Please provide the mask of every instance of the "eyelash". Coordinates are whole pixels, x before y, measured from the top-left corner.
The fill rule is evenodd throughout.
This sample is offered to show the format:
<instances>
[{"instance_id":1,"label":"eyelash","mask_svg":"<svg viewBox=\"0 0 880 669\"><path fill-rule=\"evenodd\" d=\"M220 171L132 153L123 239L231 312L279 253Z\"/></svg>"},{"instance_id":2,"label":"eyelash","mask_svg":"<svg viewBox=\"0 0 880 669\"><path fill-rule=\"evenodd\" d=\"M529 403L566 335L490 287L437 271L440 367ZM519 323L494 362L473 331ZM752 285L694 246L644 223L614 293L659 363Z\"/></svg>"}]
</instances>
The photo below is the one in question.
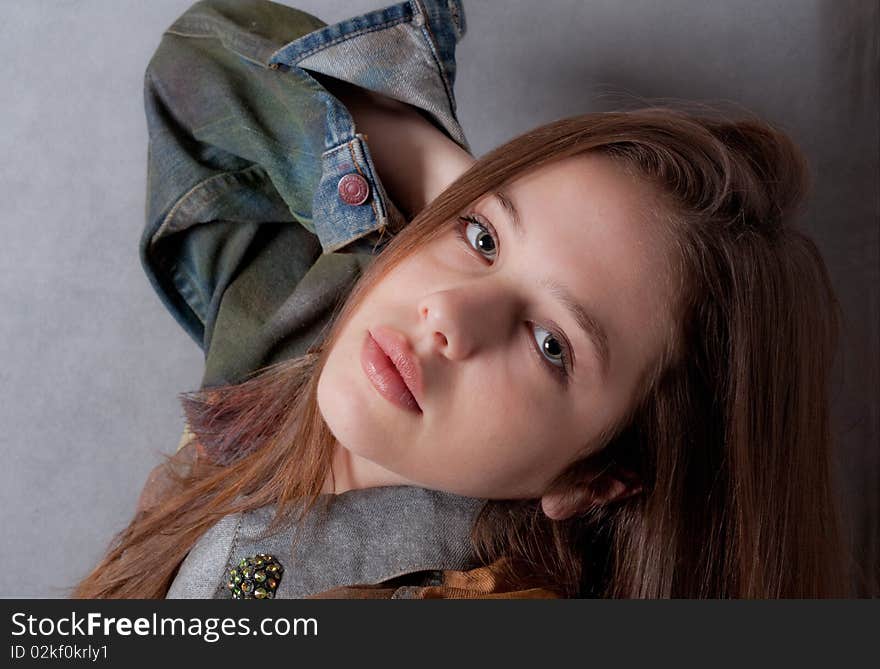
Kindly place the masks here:
<instances>
[{"instance_id":1,"label":"eyelash","mask_svg":"<svg viewBox=\"0 0 880 669\"><path fill-rule=\"evenodd\" d=\"M555 330L538 323L529 323L530 326L535 325L551 334L560 344L562 351L562 367L555 365L548 360L537 347L534 336L530 336L532 349L540 359L561 382L566 383L570 375L570 355L565 336ZM461 215L455 227L456 236L462 241L472 255L476 255L483 263L488 259L478 251L470 242L465 231L468 224L472 224L484 230L490 234L495 242L496 256L500 247L498 243L498 237L490 223L484 223L471 215Z\"/></svg>"}]
</instances>

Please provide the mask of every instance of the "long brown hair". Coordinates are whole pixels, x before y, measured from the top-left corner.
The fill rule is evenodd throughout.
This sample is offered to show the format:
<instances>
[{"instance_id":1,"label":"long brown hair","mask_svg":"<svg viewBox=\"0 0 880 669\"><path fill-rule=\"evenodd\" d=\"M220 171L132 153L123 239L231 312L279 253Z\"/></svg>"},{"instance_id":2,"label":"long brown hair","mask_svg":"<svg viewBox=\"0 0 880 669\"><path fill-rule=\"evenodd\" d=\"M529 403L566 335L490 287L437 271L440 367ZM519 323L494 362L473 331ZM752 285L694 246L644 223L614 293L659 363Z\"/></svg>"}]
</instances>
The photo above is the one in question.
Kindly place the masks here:
<instances>
[{"instance_id":1,"label":"long brown hair","mask_svg":"<svg viewBox=\"0 0 880 669\"><path fill-rule=\"evenodd\" d=\"M634 471L642 481L643 494L556 521L544 516L538 500L489 500L471 532L476 554L484 565L506 556L513 582L550 587L568 597L839 597L850 593L847 553L843 542L833 473L828 388L840 317L826 267L814 243L791 224L809 187L805 158L784 132L748 114L736 120L663 107L580 115L551 122L512 139L479 159L387 244L352 290L322 344L300 358L279 362L238 383L181 395L188 423L206 456L188 466L172 456L166 465L178 488L138 516L116 536L103 560L74 588L73 597L164 597L177 568L198 538L224 515L271 504L278 506L273 528L293 517L294 502L304 500L298 520L316 504L328 473L334 441L316 406L316 385L327 354L341 328L370 288L401 260L448 229L449 222L486 193L541 165L588 151L602 153L654 185L659 195L653 218L672 237L676 258L676 328L663 355L647 370L627 414L600 437L604 447L563 471L551 489L567 490L588 484L597 467Z\"/></svg>"}]
</instances>

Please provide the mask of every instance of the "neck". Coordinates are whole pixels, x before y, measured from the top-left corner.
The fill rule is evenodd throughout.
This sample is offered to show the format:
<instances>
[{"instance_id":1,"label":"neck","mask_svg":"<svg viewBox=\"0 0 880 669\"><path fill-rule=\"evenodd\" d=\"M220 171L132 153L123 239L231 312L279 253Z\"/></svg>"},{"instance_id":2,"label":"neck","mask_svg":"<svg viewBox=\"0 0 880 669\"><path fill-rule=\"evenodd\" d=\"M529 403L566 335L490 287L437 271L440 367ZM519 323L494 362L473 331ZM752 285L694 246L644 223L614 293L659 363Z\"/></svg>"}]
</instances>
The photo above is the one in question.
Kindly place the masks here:
<instances>
[{"instance_id":1,"label":"neck","mask_svg":"<svg viewBox=\"0 0 880 669\"><path fill-rule=\"evenodd\" d=\"M334 446L334 450L331 465L331 470L324 482L321 492L338 495L351 490L356 490L376 487L398 485L419 485L391 471L384 468L369 460L354 454L337 441Z\"/></svg>"}]
</instances>

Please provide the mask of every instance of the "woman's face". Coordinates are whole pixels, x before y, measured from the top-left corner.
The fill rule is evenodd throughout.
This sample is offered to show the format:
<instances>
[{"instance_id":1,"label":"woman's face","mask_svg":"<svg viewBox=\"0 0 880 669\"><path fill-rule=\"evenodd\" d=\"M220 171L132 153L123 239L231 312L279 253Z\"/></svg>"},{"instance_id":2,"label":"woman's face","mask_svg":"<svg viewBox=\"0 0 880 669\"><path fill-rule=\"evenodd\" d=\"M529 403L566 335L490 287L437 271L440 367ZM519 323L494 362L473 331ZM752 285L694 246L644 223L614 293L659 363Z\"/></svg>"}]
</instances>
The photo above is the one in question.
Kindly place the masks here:
<instances>
[{"instance_id":1,"label":"woman's face","mask_svg":"<svg viewBox=\"0 0 880 669\"><path fill-rule=\"evenodd\" d=\"M488 193L462 213L475 220L456 220L456 226L406 259L374 287L345 326L330 353L318 384L318 407L340 446L333 463L344 461L350 479L344 489L382 485L414 485L482 498L508 499L541 497L550 482L627 409L635 393L638 375L659 355L670 327L669 256L656 224L644 212L654 200L654 191L603 156L588 153L534 170L508 185L502 192L518 213L519 227L501 200ZM379 388L393 388L394 381L376 360L361 357L372 333L380 343L396 338L414 361L420 378L417 410L389 401Z\"/></svg>"}]
</instances>

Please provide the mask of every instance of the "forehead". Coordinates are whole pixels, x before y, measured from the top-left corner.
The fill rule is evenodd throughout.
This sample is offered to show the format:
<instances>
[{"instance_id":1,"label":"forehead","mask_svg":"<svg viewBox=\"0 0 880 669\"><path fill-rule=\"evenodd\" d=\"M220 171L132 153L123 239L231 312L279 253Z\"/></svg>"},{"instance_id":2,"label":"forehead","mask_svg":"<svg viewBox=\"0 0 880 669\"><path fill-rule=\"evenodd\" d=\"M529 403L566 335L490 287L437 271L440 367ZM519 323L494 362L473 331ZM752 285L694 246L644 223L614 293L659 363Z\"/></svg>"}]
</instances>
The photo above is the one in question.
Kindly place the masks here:
<instances>
[{"instance_id":1,"label":"forehead","mask_svg":"<svg viewBox=\"0 0 880 669\"><path fill-rule=\"evenodd\" d=\"M607 331L611 353L611 375L633 376L659 353L669 327L670 279L670 246L660 222L657 193L651 185L608 157L598 154L585 154L539 167L501 188L518 210L526 237L522 241L514 235L507 213L493 196L482 200L491 211L506 245L503 249L507 257L533 284L549 278L565 285L579 302L601 322ZM566 320L563 324L580 352L590 344L574 328L572 321Z\"/></svg>"}]
</instances>

